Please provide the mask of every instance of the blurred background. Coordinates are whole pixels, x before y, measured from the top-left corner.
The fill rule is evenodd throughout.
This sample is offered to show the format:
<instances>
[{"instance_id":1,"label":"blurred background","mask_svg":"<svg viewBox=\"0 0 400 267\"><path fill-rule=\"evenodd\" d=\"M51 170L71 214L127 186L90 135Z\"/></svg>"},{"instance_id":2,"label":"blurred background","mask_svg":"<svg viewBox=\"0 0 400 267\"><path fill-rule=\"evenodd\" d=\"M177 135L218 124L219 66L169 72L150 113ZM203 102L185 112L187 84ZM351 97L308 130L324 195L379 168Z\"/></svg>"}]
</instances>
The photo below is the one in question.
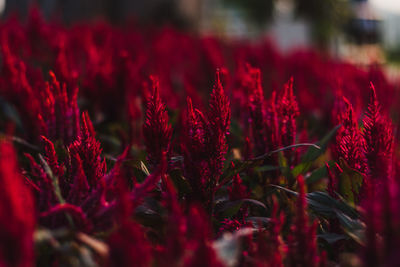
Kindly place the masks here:
<instances>
[{"instance_id":1,"label":"blurred background","mask_svg":"<svg viewBox=\"0 0 400 267\"><path fill-rule=\"evenodd\" d=\"M145 1L137 0L0 0L0 9L3 19L17 12L23 19L28 13L29 8L33 3L40 8L47 19L54 19L69 24L79 21L103 19L118 25L123 25L128 21L134 21L139 24L160 25L173 25L182 29L200 34L212 34L224 39L250 39L269 38L276 44L277 48L284 53L294 49L313 46L324 51L329 51L333 56L350 61L359 65L380 64L386 63L395 69L400 59L400 26L400 0L149 0Z\"/></svg>"}]
</instances>

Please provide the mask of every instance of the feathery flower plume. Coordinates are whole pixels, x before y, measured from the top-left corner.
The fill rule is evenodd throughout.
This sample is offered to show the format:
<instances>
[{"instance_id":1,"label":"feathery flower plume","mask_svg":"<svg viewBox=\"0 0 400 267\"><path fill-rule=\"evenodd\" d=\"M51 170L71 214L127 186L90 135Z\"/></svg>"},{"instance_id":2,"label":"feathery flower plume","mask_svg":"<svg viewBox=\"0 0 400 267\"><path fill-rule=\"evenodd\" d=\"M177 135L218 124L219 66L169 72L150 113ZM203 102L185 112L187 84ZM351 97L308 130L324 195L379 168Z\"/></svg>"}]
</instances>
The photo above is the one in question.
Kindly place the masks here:
<instances>
[{"instance_id":1,"label":"feathery flower plume","mask_svg":"<svg viewBox=\"0 0 400 267\"><path fill-rule=\"evenodd\" d=\"M363 149L368 165L368 174L372 180L371 183L378 183L378 178L387 179L390 177L392 154L392 147L393 141L392 126L389 118L384 117L381 113L379 104L376 96L376 92L373 83L370 84L371 92L371 97L365 117L363 121L364 129L362 135L364 139Z\"/></svg>"},{"instance_id":2,"label":"feathery flower plume","mask_svg":"<svg viewBox=\"0 0 400 267\"><path fill-rule=\"evenodd\" d=\"M194 109L190 98L187 99L188 106L186 124L186 129L182 149L184 153L184 172L186 177L192 188L192 193L189 197L193 200L201 202L207 202L208 196L211 192L208 192L207 183L208 179L210 179L207 159L206 146L206 126L204 125L205 121L199 120L203 115L200 111Z\"/></svg>"},{"instance_id":3,"label":"feathery flower plume","mask_svg":"<svg viewBox=\"0 0 400 267\"><path fill-rule=\"evenodd\" d=\"M87 114L83 112L82 116L81 127L81 132L77 140L74 141L69 147L70 152L72 156L79 155L88 182L91 187L95 187L98 185L96 183L105 175L106 169L105 160L101 156L102 148L101 150L100 143L95 139L93 127L89 118Z\"/></svg>"},{"instance_id":4,"label":"feathery flower plume","mask_svg":"<svg viewBox=\"0 0 400 267\"><path fill-rule=\"evenodd\" d=\"M230 123L230 117L231 117L229 101L225 93L222 85L220 79L220 73L217 69L216 75L216 79L209 103L209 108L208 119L209 123L208 130L208 135L207 140L209 143L206 148L210 154L210 164L211 172L214 176L215 182L216 182L222 172L223 165L225 158L224 158L228 148L226 140L226 135L228 134Z\"/></svg>"},{"instance_id":5,"label":"feathery flower plume","mask_svg":"<svg viewBox=\"0 0 400 267\"><path fill-rule=\"evenodd\" d=\"M168 123L168 116L165 105L162 102L159 93L159 80L155 77L151 76L152 84L152 92L151 96L147 99L146 104L146 108L145 121L143 127L143 133L144 141L148 155L147 158L151 165L156 165L160 162L162 154L169 151L172 130L170 125Z\"/></svg>"},{"instance_id":6,"label":"feathery flower plume","mask_svg":"<svg viewBox=\"0 0 400 267\"><path fill-rule=\"evenodd\" d=\"M296 119L299 115L299 110L297 102L295 97L293 93L293 77L291 77L289 81L284 85L284 92L279 102L278 109L278 113L280 125L280 129L281 143L282 146L287 146L295 144L296 138ZM284 153L288 161L289 166L293 166L296 162L294 150L288 150Z\"/></svg>"},{"instance_id":7,"label":"feathery flower plume","mask_svg":"<svg viewBox=\"0 0 400 267\"><path fill-rule=\"evenodd\" d=\"M184 167L186 176L192 187L193 191L191 197L203 204L209 209L213 201L217 183L222 171L226 153L228 148L226 138L230 123L230 113L229 102L224 92L220 79L218 70L217 69L216 80L211 96L208 117L206 118L201 111L194 109L190 99L188 99L188 112L187 116L185 140L182 148L184 152Z\"/></svg>"},{"instance_id":8,"label":"feathery flower plume","mask_svg":"<svg viewBox=\"0 0 400 267\"><path fill-rule=\"evenodd\" d=\"M249 99L250 119L251 131L256 151L254 155L259 156L265 153L267 149L265 128L266 126L266 118L265 109L264 96L263 91L261 85L261 75L259 69L252 68L248 65L248 72L252 82L250 87L251 93Z\"/></svg>"},{"instance_id":9,"label":"feathery flower plume","mask_svg":"<svg viewBox=\"0 0 400 267\"><path fill-rule=\"evenodd\" d=\"M342 126L338 131L336 138L336 145L334 151L336 159L344 159L350 167L362 173L366 173L365 157L362 150L363 146L363 140L359 129L358 128L357 123L354 117L354 114L352 106L348 100L343 96L343 102L345 103L346 109L343 113L339 115L340 122Z\"/></svg>"},{"instance_id":10,"label":"feathery flower plume","mask_svg":"<svg viewBox=\"0 0 400 267\"><path fill-rule=\"evenodd\" d=\"M45 89L40 93L41 110L38 114L38 119L42 125L42 135L46 136L51 140L60 139L64 141L64 144L70 144L78 135L78 129L79 122L77 116L79 113L77 102L78 88L74 87L69 97L65 83L61 84L57 79L54 73L49 71L50 81L45 84Z\"/></svg>"}]
</instances>

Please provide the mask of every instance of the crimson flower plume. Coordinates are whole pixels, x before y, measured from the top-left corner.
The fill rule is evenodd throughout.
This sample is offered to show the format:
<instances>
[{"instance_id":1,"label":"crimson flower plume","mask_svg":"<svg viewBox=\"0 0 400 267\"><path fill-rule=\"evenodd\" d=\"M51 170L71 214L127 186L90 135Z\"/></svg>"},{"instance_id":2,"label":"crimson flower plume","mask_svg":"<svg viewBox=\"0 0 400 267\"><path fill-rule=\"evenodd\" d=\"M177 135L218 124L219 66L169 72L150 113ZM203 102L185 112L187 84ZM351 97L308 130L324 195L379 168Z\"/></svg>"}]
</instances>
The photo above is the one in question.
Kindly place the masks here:
<instances>
[{"instance_id":1,"label":"crimson flower plume","mask_svg":"<svg viewBox=\"0 0 400 267\"><path fill-rule=\"evenodd\" d=\"M147 158L150 164L154 166L160 162L163 152L168 152L170 146L172 130L170 125L168 123L168 116L167 112L166 107L162 102L159 93L159 82L157 78L151 76L153 90L151 96L147 100L146 104L146 108L145 121L143 127L143 133L144 141L148 155Z\"/></svg>"}]
</instances>

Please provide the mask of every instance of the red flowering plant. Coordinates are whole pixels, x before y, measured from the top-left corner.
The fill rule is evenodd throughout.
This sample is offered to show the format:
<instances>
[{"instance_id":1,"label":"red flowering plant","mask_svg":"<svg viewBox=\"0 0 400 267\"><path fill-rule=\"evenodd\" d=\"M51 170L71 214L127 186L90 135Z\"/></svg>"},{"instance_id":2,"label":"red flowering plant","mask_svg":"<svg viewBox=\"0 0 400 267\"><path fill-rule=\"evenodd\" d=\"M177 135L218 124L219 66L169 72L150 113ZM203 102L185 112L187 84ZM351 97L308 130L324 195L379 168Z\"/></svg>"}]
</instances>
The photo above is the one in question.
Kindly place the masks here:
<instances>
[{"instance_id":1,"label":"red flowering plant","mask_svg":"<svg viewBox=\"0 0 400 267\"><path fill-rule=\"evenodd\" d=\"M105 23L81 23L68 27L42 19L39 10L33 10L25 24L14 18L0 22L1 49L0 78L0 202L0 261L2 266L264 266L356 266L398 266L396 255L400 243L398 205L400 198L398 144L396 103L400 100L397 87L386 78L383 70L376 66L367 69L319 55L316 51L302 51L281 55L268 40L235 42L188 34L170 27L150 30L135 25L123 30Z\"/></svg>"}]
</instances>

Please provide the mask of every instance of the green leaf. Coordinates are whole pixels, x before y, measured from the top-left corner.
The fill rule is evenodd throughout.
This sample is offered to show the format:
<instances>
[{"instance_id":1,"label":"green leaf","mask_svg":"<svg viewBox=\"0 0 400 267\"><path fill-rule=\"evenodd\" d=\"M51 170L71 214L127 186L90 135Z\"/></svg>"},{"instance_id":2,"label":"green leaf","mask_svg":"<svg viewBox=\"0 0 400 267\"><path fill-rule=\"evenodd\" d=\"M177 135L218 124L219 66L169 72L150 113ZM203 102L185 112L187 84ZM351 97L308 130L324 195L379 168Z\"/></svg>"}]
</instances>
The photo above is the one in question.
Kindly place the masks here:
<instances>
[{"instance_id":1,"label":"green leaf","mask_svg":"<svg viewBox=\"0 0 400 267\"><path fill-rule=\"evenodd\" d=\"M336 242L341 240L348 239L348 237L346 235L333 233L325 233L323 234L318 234L317 237L323 239L329 243L330 244L332 244Z\"/></svg>"},{"instance_id":2,"label":"green leaf","mask_svg":"<svg viewBox=\"0 0 400 267\"><path fill-rule=\"evenodd\" d=\"M303 174L309 170L315 160L325 153L326 150L330 141L335 135L337 131L341 126L342 125L338 125L333 129L316 144L319 146L319 150L315 147L311 146L307 151L302 158L301 163L294 167L292 171L293 176L296 177L300 174Z\"/></svg>"},{"instance_id":3,"label":"green leaf","mask_svg":"<svg viewBox=\"0 0 400 267\"><path fill-rule=\"evenodd\" d=\"M343 213L338 211L337 213L337 217L345 233L359 244L364 245L364 241L365 237L364 238L365 229L365 225L358 219L352 218Z\"/></svg>"},{"instance_id":4,"label":"green leaf","mask_svg":"<svg viewBox=\"0 0 400 267\"><path fill-rule=\"evenodd\" d=\"M255 171L261 172L265 172L275 170L277 170L281 168L278 166L268 165L264 165L262 166L257 167L256 166Z\"/></svg>"},{"instance_id":5,"label":"green leaf","mask_svg":"<svg viewBox=\"0 0 400 267\"><path fill-rule=\"evenodd\" d=\"M216 208L216 209L218 213L222 213L222 217L224 217L225 218L234 216L239 211L241 206L243 203L243 202L239 200L237 201L227 201L223 203L220 204L222 205L218 208Z\"/></svg>"},{"instance_id":6,"label":"green leaf","mask_svg":"<svg viewBox=\"0 0 400 267\"><path fill-rule=\"evenodd\" d=\"M237 174L247 169L256 167L257 166L261 165L264 161L266 159L270 157L274 154L287 150L299 147L308 146L314 147L315 149L319 149L319 146L316 145L311 143L299 143L301 144L296 144L281 148L267 153L249 160L241 161L236 162L234 168L230 167L225 170L221 177L220 182L221 183L225 183L228 179Z\"/></svg>"},{"instance_id":7,"label":"green leaf","mask_svg":"<svg viewBox=\"0 0 400 267\"><path fill-rule=\"evenodd\" d=\"M173 169L169 172L169 176L174 184L180 196L182 196L191 192L192 190L192 189L189 183L186 179L182 174L180 169Z\"/></svg>"},{"instance_id":8,"label":"green leaf","mask_svg":"<svg viewBox=\"0 0 400 267\"><path fill-rule=\"evenodd\" d=\"M314 147L310 147L302 159L302 162L310 162L314 161L325 152L331 139L334 137L337 131L342 125L338 125L333 129L318 142L317 145L321 148L317 149Z\"/></svg>"},{"instance_id":9,"label":"green leaf","mask_svg":"<svg viewBox=\"0 0 400 267\"><path fill-rule=\"evenodd\" d=\"M18 128L23 131L24 129L22 121L20 116L17 110L13 105L8 102L2 97L0 97L0 107L1 115L3 115L9 120L13 121Z\"/></svg>"},{"instance_id":10,"label":"green leaf","mask_svg":"<svg viewBox=\"0 0 400 267\"><path fill-rule=\"evenodd\" d=\"M327 171L326 166L321 166L312 172L305 180L305 181L307 185L315 183L328 176L328 172ZM333 166L334 162L332 162L332 161L328 163L330 165L328 166Z\"/></svg>"},{"instance_id":11,"label":"green leaf","mask_svg":"<svg viewBox=\"0 0 400 267\"><path fill-rule=\"evenodd\" d=\"M265 217L260 217L255 216L251 217L247 217L246 220L247 221L254 222L252 223L257 224L261 222L265 224L268 224L271 220L271 218Z\"/></svg>"},{"instance_id":12,"label":"green leaf","mask_svg":"<svg viewBox=\"0 0 400 267\"><path fill-rule=\"evenodd\" d=\"M224 217L231 217L235 215L240 209L243 204L246 203L250 203L257 206L264 208L262 209L267 209L267 207L261 202L257 200L253 199L240 199L242 200L230 201L225 201L221 203L218 204L218 207L216 207L216 211L223 214L221 215Z\"/></svg>"},{"instance_id":13,"label":"green leaf","mask_svg":"<svg viewBox=\"0 0 400 267\"><path fill-rule=\"evenodd\" d=\"M244 199L240 200L244 203L247 203L245 202L253 204L257 206L259 206L265 209L266 209L268 208L264 205L265 204L257 200L253 199Z\"/></svg>"},{"instance_id":14,"label":"green leaf","mask_svg":"<svg viewBox=\"0 0 400 267\"><path fill-rule=\"evenodd\" d=\"M341 167L343 171L340 175L339 186L339 191L342 196L348 201L351 203L356 203L358 197L359 191L362 185L363 179L363 177L361 173L355 170L348 166L348 164L342 158L338 161L340 162L340 167Z\"/></svg>"},{"instance_id":15,"label":"green leaf","mask_svg":"<svg viewBox=\"0 0 400 267\"><path fill-rule=\"evenodd\" d=\"M353 219L359 219L359 215L356 209L350 205L343 199L335 199L325 192L317 191L306 194L306 198L310 209L317 214L326 217L334 217L338 211ZM298 192L289 189L278 185L269 185L297 197L298 196Z\"/></svg>"}]
</instances>

